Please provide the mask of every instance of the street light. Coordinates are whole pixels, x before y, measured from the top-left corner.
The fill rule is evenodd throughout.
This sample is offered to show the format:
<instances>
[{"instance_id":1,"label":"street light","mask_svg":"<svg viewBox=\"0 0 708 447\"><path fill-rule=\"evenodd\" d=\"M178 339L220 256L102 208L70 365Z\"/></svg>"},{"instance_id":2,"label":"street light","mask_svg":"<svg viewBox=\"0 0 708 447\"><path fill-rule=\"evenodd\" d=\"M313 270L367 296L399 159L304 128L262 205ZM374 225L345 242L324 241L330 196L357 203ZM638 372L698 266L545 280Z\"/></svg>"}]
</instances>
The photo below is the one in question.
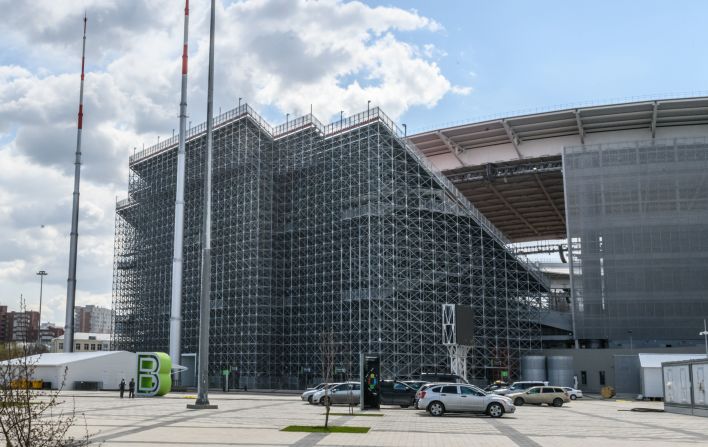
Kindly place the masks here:
<instances>
[{"instance_id":1,"label":"street light","mask_svg":"<svg viewBox=\"0 0 708 447\"><path fill-rule=\"evenodd\" d=\"M40 288L39 303L38 330L37 341L40 341L41 337L41 317L42 303L43 281L43 277L48 275L47 271L41 270L36 273L36 275L40 276Z\"/></svg>"},{"instance_id":2,"label":"street light","mask_svg":"<svg viewBox=\"0 0 708 447\"><path fill-rule=\"evenodd\" d=\"M704 319L704 331L700 332L699 335L703 335L705 340L706 355L708 356L708 329L706 326L706 319Z\"/></svg>"}]
</instances>

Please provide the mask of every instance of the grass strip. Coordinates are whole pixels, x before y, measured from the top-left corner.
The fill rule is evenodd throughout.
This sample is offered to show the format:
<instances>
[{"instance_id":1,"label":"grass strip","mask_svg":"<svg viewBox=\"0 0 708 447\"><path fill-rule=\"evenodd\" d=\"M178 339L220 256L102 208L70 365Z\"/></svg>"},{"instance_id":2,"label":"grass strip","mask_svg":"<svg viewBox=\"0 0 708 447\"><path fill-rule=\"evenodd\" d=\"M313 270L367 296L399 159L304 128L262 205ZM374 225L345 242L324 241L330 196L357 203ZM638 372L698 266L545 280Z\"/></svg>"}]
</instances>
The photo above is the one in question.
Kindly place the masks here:
<instances>
[{"instance_id":1,"label":"grass strip","mask_svg":"<svg viewBox=\"0 0 708 447\"><path fill-rule=\"evenodd\" d=\"M330 415L333 416L355 416L376 417L383 417L384 415L385 414L379 413L354 413L352 414L348 413L336 412L331 412ZM325 412L320 415L325 415Z\"/></svg>"},{"instance_id":2,"label":"grass strip","mask_svg":"<svg viewBox=\"0 0 708 447\"><path fill-rule=\"evenodd\" d=\"M320 433L367 433L371 427L338 426L331 426L327 427L321 426L306 426L292 425L281 429L281 431L288 432L297 432Z\"/></svg>"}]
</instances>

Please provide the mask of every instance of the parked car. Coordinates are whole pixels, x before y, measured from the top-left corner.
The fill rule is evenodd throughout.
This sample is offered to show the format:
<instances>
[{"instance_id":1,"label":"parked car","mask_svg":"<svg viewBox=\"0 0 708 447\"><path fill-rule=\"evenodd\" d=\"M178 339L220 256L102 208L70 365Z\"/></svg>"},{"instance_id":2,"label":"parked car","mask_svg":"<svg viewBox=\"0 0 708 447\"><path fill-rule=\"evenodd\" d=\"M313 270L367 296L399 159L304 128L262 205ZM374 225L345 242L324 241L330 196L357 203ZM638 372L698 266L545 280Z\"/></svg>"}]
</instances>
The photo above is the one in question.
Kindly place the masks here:
<instances>
[{"instance_id":1,"label":"parked car","mask_svg":"<svg viewBox=\"0 0 708 447\"><path fill-rule=\"evenodd\" d=\"M328 400L329 400L331 404L358 404L360 400L360 384L357 382L346 382L337 384L328 390L323 389L319 391L312 396L312 404L326 405Z\"/></svg>"},{"instance_id":2,"label":"parked car","mask_svg":"<svg viewBox=\"0 0 708 447\"><path fill-rule=\"evenodd\" d=\"M504 413L514 413L515 407L510 399L506 397L492 394L488 394L479 388L471 385L451 383L445 384L436 384L420 391L420 397L418 401L418 408L427 410L432 416L441 416L447 412L467 412L484 413L494 418L502 417Z\"/></svg>"},{"instance_id":3,"label":"parked car","mask_svg":"<svg viewBox=\"0 0 708 447\"><path fill-rule=\"evenodd\" d=\"M321 383L316 386L312 388L308 388L305 392L302 393L301 398L303 401L307 401L310 402L312 398L312 397L315 393L323 388L325 384Z\"/></svg>"},{"instance_id":4,"label":"parked car","mask_svg":"<svg viewBox=\"0 0 708 447\"><path fill-rule=\"evenodd\" d=\"M414 404L414 401L417 389L413 388L406 383L401 381L391 380L383 380L380 384L380 403L384 405L398 405L403 408L406 408Z\"/></svg>"},{"instance_id":5,"label":"parked car","mask_svg":"<svg viewBox=\"0 0 708 447\"><path fill-rule=\"evenodd\" d=\"M583 393L581 390L570 387L563 387L563 390L566 391L569 396L570 400L576 400L577 398L581 398L583 397Z\"/></svg>"},{"instance_id":6,"label":"parked car","mask_svg":"<svg viewBox=\"0 0 708 447\"><path fill-rule=\"evenodd\" d=\"M526 390L532 387L539 386L549 386L548 382L534 381L520 381L512 383L511 387L503 388L499 388L492 391L496 394L503 395L507 395L511 393L521 392Z\"/></svg>"},{"instance_id":7,"label":"parked car","mask_svg":"<svg viewBox=\"0 0 708 447\"><path fill-rule=\"evenodd\" d=\"M507 397L511 399L515 406L521 406L527 403L539 405L544 403L550 406L560 407L565 403L570 402L570 398L567 392L561 387L536 386L524 391L508 394Z\"/></svg>"},{"instance_id":8,"label":"parked car","mask_svg":"<svg viewBox=\"0 0 708 447\"><path fill-rule=\"evenodd\" d=\"M424 408L419 408L418 404L421 396L425 390L426 390L435 385L435 383L426 383L420 387L416 393L413 405L415 409L422 409Z\"/></svg>"},{"instance_id":9,"label":"parked car","mask_svg":"<svg viewBox=\"0 0 708 447\"><path fill-rule=\"evenodd\" d=\"M484 388L484 391L488 392L503 388L507 388L509 387L509 383L498 380L493 383L489 385Z\"/></svg>"},{"instance_id":10,"label":"parked car","mask_svg":"<svg viewBox=\"0 0 708 447\"><path fill-rule=\"evenodd\" d=\"M307 401L311 404L319 404L319 399L323 397L325 388L323 385L323 387L313 393ZM326 387L330 390L335 387L341 384L342 383L329 383Z\"/></svg>"}]
</instances>

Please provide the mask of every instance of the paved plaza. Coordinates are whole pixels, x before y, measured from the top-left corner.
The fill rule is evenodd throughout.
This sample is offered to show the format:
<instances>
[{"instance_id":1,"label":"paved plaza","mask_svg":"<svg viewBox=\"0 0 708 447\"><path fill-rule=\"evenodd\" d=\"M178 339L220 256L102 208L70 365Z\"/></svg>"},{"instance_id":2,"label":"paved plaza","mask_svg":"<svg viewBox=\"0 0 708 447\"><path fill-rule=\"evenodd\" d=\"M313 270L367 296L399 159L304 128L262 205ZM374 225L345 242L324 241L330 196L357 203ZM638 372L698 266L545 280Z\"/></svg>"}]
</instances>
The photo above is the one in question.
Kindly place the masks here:
<instances>
[{"instance_id":1,"label":"paved plaza","mask_svg":"<svg viewBox=\"0 0 708 447\"><path fill-rule=\"evenodd\" d=\"M608 401L596 399L583 399L558 408L527 406L519 407L516 413L495 420L485 416L465 415L447 415L441 418L434 418L421 411L391 407L382 408L383 417L332 416L331 422L336 425L372 427L368 434L330 434L281 432L281 428L291 425L316 425L324 422L323 407L309 405L292 395L237 393L231 394L211 393L209 399L220 407L216 410L186 410L186 404L193 402L192 395L174 393L162 398L119 399L117 393L99 392L66 392L66 405L74 404L77 411L85 414L88 428L94 439L106 446L276 446L322 447L339 446L377 447L400 446L412 447L501 446L564 446L708 446L708 419L667 413L628 412L636 407L660 409L664 406L659 402ZM347 406L334 406L333 412L347 413Z\"/></svg>"}]
</instances>

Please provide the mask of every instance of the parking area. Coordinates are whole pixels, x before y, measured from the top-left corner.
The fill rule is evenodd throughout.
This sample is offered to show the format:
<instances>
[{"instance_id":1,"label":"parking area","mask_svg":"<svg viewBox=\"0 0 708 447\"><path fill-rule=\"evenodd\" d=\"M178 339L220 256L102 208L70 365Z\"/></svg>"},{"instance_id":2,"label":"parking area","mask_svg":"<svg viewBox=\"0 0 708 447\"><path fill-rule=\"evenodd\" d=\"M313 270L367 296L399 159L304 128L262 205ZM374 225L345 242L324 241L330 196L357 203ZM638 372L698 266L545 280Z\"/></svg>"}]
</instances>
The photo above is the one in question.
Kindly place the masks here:
<instances>
[{"instance_id":1,"label":"parking area","mask_svg":"<svg viewBox=\"0 0 708 447\"><path fill-rule=\"evenodd\" d=\"M564 446L689 446L708 445L708 421L704 418L664 413L628 411L634 408L662 409L663 403L583 399L567 404L560 408L525 406L518 408L515 414L498 419L473 415L446 415L437 419L421 411L385 406L381 411L384 417L331 416L331 424L372 427L367 434L330 434L281 432L282 428L289 425L317 425L323 422L324 407L310 405L300 400L299 396L249 393L227 394L210 393L210 400L220 407L216 410L187 411L186 404L193 402L189 395L172 393L163 398L118 399L117 393L95 392L72 392L64 396L66 407L74 405L77 411L85 415L89 432L105 446L288 446L369 446L373 447L400 446L410 447L427 446ZM347 406L333 406L333 412L347 413Z\"/></svg>"}]
</instances>

